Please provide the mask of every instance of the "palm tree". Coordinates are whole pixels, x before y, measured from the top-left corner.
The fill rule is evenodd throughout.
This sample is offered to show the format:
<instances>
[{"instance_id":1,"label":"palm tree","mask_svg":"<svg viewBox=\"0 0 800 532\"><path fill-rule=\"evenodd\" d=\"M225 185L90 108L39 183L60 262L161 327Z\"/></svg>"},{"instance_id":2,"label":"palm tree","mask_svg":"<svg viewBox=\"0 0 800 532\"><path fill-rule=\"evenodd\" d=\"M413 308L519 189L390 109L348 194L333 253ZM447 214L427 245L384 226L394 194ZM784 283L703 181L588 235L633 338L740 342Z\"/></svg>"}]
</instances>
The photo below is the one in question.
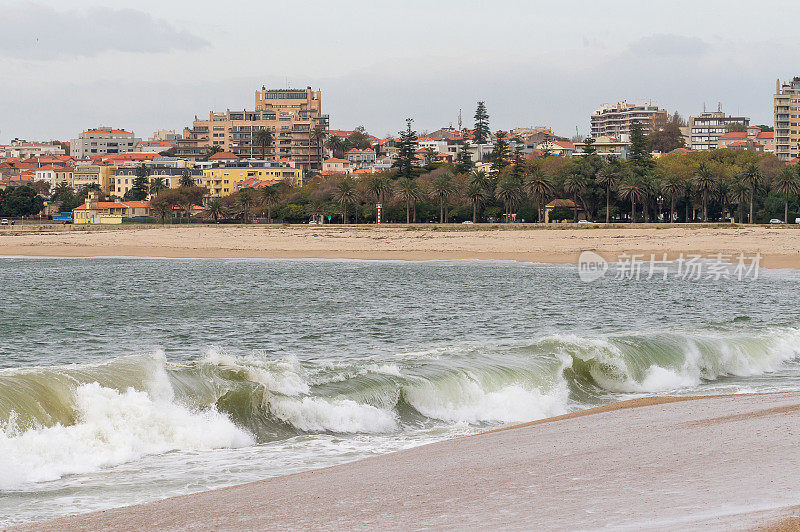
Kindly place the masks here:
<instances>
[{"instance_id":1,"label":"palm tree","mask_svg":"<svg viewBox=\"0 0 800 532\"><path fill-rule=\"evenodd\" d=\"M473 182L469 184L467 192L469 197L472 203L473 211L472 222L477 224L478 218L477 214L478 206L480 205L485 201L486 197L486 192L483 187Z\"/></svg>"},{"instance_id":2,"label":"palm tree","mask_svg":"<svg viewBox=\"0 0 800 532\"><path fill-rule=\"evenodd\" d=\"M683 190L684 186L684 182L678 175L670 174L665 180L662 185L661 188L664 194L668 195L670 199L670 222L674 222L675 199Z\"/></svg>"},{"instance_id":3,"label":"palm tree","mask_svg":"<svg viewBox=\"0 0 800 532\"><path fill-rule=\"evenodd\" d=\"M738 222L743 223L744 218L743 209L744 203L748 201L750 192L750 189L747 184L738 179L734 179L729 191L729 197L738 204Z\"/></svg>"},{"instance_id":4,"label":"palm tree","mask_svg":"<svg viewBox=\"0 0 800 532\"><path fill-rule=\"evenodd\" d=\"M708 194L716 189L717 179L712 170L704 163L700 163L693 180L696 188L702 195L703 213L703 221L708 223L708 211L707 206Z\"/></svg>"},{"instance_id":5,"label":"palm tree","mask_svg":"<svg viewBox=\"0 0 800 532\"><path fill-rule=\"evenodd\" d=\"M221 146L217 145L212 145L204 155L203 158L206 161L208 161L210 157L217 153L219 153L223 151Z\"/></svg>"},{"instance_id":6,"label":"palm tree","mask_svg":"<svg viewBox=\"0 0 800 532\"><path fill-rule=\"evenodd\" d=\"M787 168L777 176L774 184L776 189L784 195L784 223L788 223L788 204L790 196L798 194L800 191L800 180L798 180L798 175L794 168Z\"/></svg>"},{"instance_id":7,"label":"palm tree","mask_svg":"<svg viewBox=\"0 0 800 532\"><path fill-rule=\"evenodd\" d=\"M583 173L576 171L568 174L564 180L563 186L565 191L573 196L574 210L574 222L577 223L578 219L578 208L579 196L587 187L587 178Z\"/></svg>"},{"instance_id":8,"label":"palm tree","mask_svg":"<svg viewBox=\"0 0 800 532\"><path fill-rule=\"evenodd\" d=\"M159 176L154 176L156 177L151 178L149 190L151 195L155 196L159 194L164 189L168 188L165 182L163 177Z\"/></svg>"},{"instance_id":9,"label":"palm tree","mask_svg":"<svg viewBox=\"0 0 800 532\"><path fill-rule=\"evenodd\" d=\"M255 131L252 135L252 141L253 143L261 146L261 152L262 158L266 159L267 148L272 146L273 140L273 134L271 130L266 128Z\"/></svg>"},{"instance_id":10,"label":"palm tree","mask_svg":"<svg viewBox=\"0 0 800 532\"><path fill-rule=\"evenodd\" d=\"M753 210L754 212L754 201L756 189L759 187L763 180L763 176L761 171L755 163L751 163L744 168L740 175L740 179L750 188L750 200L749 223L754 223Z\"/></svg>"},{"instance_id":11,"label":"palm tree","mask_svg":"<svg viewBox=\"0 0 800 532\"><path fill-rule=\"evenodd\" d=\"M356 196L355 183L352 177L346 176L341 179L336 185L334 193L334 198L342 207L342 216L343 224L347 224L347 206L355 201Z\"/></svg>"},{"instance_id":12,"label":"palm tree","mask_svg":"<svg viewBox=\"0 0 800 532\"><path fill-rule=\"evenodd\" d=\"M635 208L636 202L642 200L646 194L645 185L642 181L641 177L636 174L631 174L626 177L618 187L618 194L621 199L625 200L630 199L631 203L631 223L635 223Z\"/></svg>"},{"instance_id":13,"label":"palm tree","mask_svg":"<svg viewBox=\"0 0 800 532\"><path fill-rule=\"evenodd\" d=\"M181 179L180 177L179 183L180 187L191 187L195 185L195 181L192 176L190 169L184 169L181 174Z\"/></svg>"},{"instance_id":14,"label":"palm tree","mask_svg":"<svg viewBox=\"0 0 800 532\"><path fill-rule=\"evenodd\" d=\"M414 220L416 223L416 203L420 197L420 192L418 184L415 179L404 177L398 183L398 195L406 204L406 222L408 225L411 221L411 205L414 204Z\"/></svg>"},{"instance_id":15,"label":"palm tree","mask_svg":"<svg viewBox=\"0 0 800 532\"><path fill-rule=\"evenodd\" d=\"M322 155L322 151L327 133L326 129L320 125L316 125L311 132L311 138L314 140L316 149L320 151L318 154L321 159Z\"/></svg>"},{"instance_id":16,"label":"palm tree","mask_svg":"<svg viewBox=\"0 0 800 532\"><path fill-rule=\"evenodd\" d=\"M454 190L451 173L442 173L435 181L433 185L433 189L435 196L439 199L440 213L440 223L447 223L447 202Z\"/></svg>"},{"instance_id":17,"label":"palm tree","mask_svg":"<svg viewBox=\"0 0 800 532\"><path fill-rule=\"evenodd\" d=\"M278 201L280 195L277 183L268 186L264 187L263 192L263 200L266 208L267 214L268 223L272 224L272 218L271 216L272 208Z\"/></svg>"},{"instance_id":18,"label":"palm tree","mask_svg":"<svg viewBox=\"0 0 800 532\"><path fill-rule=\"evenodd\" d=\"M529 193L535 200L537 204L538 220L541 224L544 218L544 206L545 198L552 193L553 188L551 183L541 168L536 168L529 175L526 183L526 187Z\"/></svg>"},{"instance_id":19,"label":"palm tree","mask_svg":"<svg viewBox=\"0 0 800 532\"><path fill-rule=\"evenodd\" d=\"M219 218L225 214L224 207L220 198L214 197L209 200L205 210L205 212L213 217L215 223L218 222Z\"/></svg>"},{"instance_id":20,"label":"palm tree","mask_svg":"<svg viewBox=\"0 0 800 532\"><path fill-rule=\"evenodd\" d=\"M386 177L379 175L374 175L368 183L367 188L374 196L377 203L384 203L385 196L391 190L391 182Z\"/></svg>"},{"instance_id":21,"label":"palm tree","mask_svg":"<svg viewBox=\"0 0 800 532\"><path fill-rule=\"evenodd\" d=\"M502 178L497 184L495 194L495 195L499 200L503 202L505 209L505 216L507 222L510 218L511 212L522 194L522 187L519 181L510 176Z\"/></svg>"},{"instance_id":22,"label":"palm tree","mask_svg":"<svg viewBox=\"0 0 800 532\"><path fill-rule=\"evenodd\" d=\"M252 207L255 202L253 195L253 189L243 189L240 190L236 199L241 212L245 223L249 222Z\"/></svg>"},{"instance_id":23,"label":"palm tree","mask_svg":"<svg viewBox=\"0 0 800 532\"><path fill-rule=\"evenodd\" d=\"M471 174L471 179L468 191L473 204L473 223L477 223L478 219L477 212L478 206L484 202L489 197L491 182L485 171L473 171Z\"/></svg>"},{"instance_id":24,"label":"palm tree","mask_svg":"<svg viewBox=\"0 0 800 532\"><path fill-rule=\"evenodd\" d=\"M622 170L619 163L614 159L608 166L599 171L595 179L597 184L605 188L606 192L606 223L610 223L610 193L612 188L615 188L621 176Z\"/></svg>"}]
</instances>

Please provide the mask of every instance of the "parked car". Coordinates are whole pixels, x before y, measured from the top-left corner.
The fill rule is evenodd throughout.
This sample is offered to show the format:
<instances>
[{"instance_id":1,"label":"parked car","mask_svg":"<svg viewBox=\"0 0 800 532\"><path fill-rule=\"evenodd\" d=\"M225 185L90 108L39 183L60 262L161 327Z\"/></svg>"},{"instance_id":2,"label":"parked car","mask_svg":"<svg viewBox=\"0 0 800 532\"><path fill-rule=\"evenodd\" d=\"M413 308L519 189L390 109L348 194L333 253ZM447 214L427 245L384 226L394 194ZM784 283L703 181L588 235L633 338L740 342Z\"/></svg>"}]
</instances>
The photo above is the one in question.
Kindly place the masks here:
<instances>
[{"instance_id":1,"label":"parked car","mask_svg":"<svg viewBox=\"0 0 800 532\"><path fill-rule=\"evenodd\" d=\"M580 220L576 223L581 224L591 224L592 222L588 220Z\"/></svg>"},{"instance_id":2,"label":"parked car","mask_svg":"<svg viewBox=\"0 0 800 532\"><path fill-rule=\"evenodd\" d=\"M473 222L468 220L467 221L463 221L462 224L465 225L473 225Z\"/></svg>"},{"instance_id":3,"label":"parked car","mask_svg":"<svg viewBox=\"0 0 800 532\"><path fill-rule=\"evenodd\" d=\"M782 220L778 219L771 219L769 222L769 224L775 225L779 225L784 223Z\"/></svg>"},{"instance_id":4,"label":"parked car","mask_svg":"<svg viewBox=\"0 0 800 532\"><path fill-rule=\"evenodd\" d=\"M9 220L7 219L4 219L0 220L0 225L9 225Z\"/></svg>"}]
</instances>

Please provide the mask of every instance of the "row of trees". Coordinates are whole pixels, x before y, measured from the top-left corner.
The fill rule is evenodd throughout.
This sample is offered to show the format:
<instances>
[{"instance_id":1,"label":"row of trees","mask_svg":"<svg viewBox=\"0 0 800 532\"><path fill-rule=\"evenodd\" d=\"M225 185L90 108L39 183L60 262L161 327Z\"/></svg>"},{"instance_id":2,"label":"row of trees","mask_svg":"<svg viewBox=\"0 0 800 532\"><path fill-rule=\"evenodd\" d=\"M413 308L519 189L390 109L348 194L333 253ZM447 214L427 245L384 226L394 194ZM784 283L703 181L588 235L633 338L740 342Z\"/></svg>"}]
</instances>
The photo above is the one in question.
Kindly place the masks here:
<instances>
[{"instance_id":1,"label":"row of trees","mask_svg":"<svg viewBox=\"0 0 800 532\"><path fill-rule=\"evenodd\" d=\"M788 220L799 212L800 175L794 167L787 167L773 156L744 151L718 150L666 155L656 160L650 156L648 140L638 131L633 132L631 154L627 160L604 160L594 153L590 141L586 155L569 159L555 156L525 161L519 153L509 154L506 149L494 150L491 172L460 171L458 164L440 163L418 166L403 154L403 140L408 140L409 153L415 136L409 125L403 136L397 167L389 171L359 178L341 177L315 178L301 187L279 184L257 190L246 190L209 204L208 213L216 218L232 217L244 220L260 215L288 222L302 222L317 216L330 217L332 221L349 223L375 220L375 204L382 203L384 220L396 222L503 221L516 214L516 219L531 222L542 221L544 206L555 198L569 198L575 203L575 208L553 210L551 220L577 220L581 211L594 221L720 221L732 216L739 222L764 222L776 216Z\"/></svg>"}]
</instances>

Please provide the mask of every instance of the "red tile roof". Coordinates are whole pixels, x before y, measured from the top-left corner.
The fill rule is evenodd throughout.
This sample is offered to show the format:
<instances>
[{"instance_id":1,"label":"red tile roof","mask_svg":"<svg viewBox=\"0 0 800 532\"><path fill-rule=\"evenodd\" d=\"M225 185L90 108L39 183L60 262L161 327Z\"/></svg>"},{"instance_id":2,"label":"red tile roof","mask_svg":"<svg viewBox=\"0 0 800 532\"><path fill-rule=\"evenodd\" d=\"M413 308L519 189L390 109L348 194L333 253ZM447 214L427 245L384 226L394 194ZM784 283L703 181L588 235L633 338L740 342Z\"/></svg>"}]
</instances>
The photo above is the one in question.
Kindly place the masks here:
<instances>
[{"instance_id":1,"label":"red tile roof","mask_svg":"<svg viewBox=\"0 0 800 532\"><path fill-rule=\"evenodd\" d=\"M209 157L208 161L225 160L237 160L240 158L232 152L219 152Z\"/></svg>"}]
</instances>

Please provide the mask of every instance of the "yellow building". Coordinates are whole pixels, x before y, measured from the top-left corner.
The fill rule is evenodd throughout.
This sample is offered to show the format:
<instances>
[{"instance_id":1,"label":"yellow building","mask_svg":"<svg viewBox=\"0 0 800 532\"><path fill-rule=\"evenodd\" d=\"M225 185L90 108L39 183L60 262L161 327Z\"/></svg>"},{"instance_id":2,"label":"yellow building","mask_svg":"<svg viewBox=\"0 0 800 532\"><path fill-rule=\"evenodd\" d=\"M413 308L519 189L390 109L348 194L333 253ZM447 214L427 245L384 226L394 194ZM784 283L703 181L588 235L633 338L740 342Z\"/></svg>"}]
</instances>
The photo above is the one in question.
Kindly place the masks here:
<instances>
[{"instance_id":1,"label":"yellow building","mask_svg":"<svg viewBox=\"0 0 800 532\"><path fill-rule=\"evenodd\" d=\"M302 185L302 169L282 166L252 167L224 166L215 168L204 169L199 185L208 189L210 197L223 197L235 192L234 183L248 179L255 178L261 181L287 181L294 186Z\"/></svg>"},{"instance_id":2,"label":"yellow building","mask_svg":"<svg viewBox=\"0 0 800 532\"><path fill-rule=\"evenodd\" d=\"M129 208L127 204L116 202L100 202L98 193L93 191L89 193L85 203L73 210L73 223L78 224L121 224L123 217Z\"/></svg>"},{"instance_id":3,"label":"yellow building","mask_svg":"<svg viewBox=\"0 0 800 532\"><path fill-rule=\"evenodd\" d=\"M108 165L79 165L74 168L73 175L73 187L77 190L89 185L98 184L104 193L108 194L113 192L112 185L115 177L116 167Z\"/></svg>"}]
</instances>

